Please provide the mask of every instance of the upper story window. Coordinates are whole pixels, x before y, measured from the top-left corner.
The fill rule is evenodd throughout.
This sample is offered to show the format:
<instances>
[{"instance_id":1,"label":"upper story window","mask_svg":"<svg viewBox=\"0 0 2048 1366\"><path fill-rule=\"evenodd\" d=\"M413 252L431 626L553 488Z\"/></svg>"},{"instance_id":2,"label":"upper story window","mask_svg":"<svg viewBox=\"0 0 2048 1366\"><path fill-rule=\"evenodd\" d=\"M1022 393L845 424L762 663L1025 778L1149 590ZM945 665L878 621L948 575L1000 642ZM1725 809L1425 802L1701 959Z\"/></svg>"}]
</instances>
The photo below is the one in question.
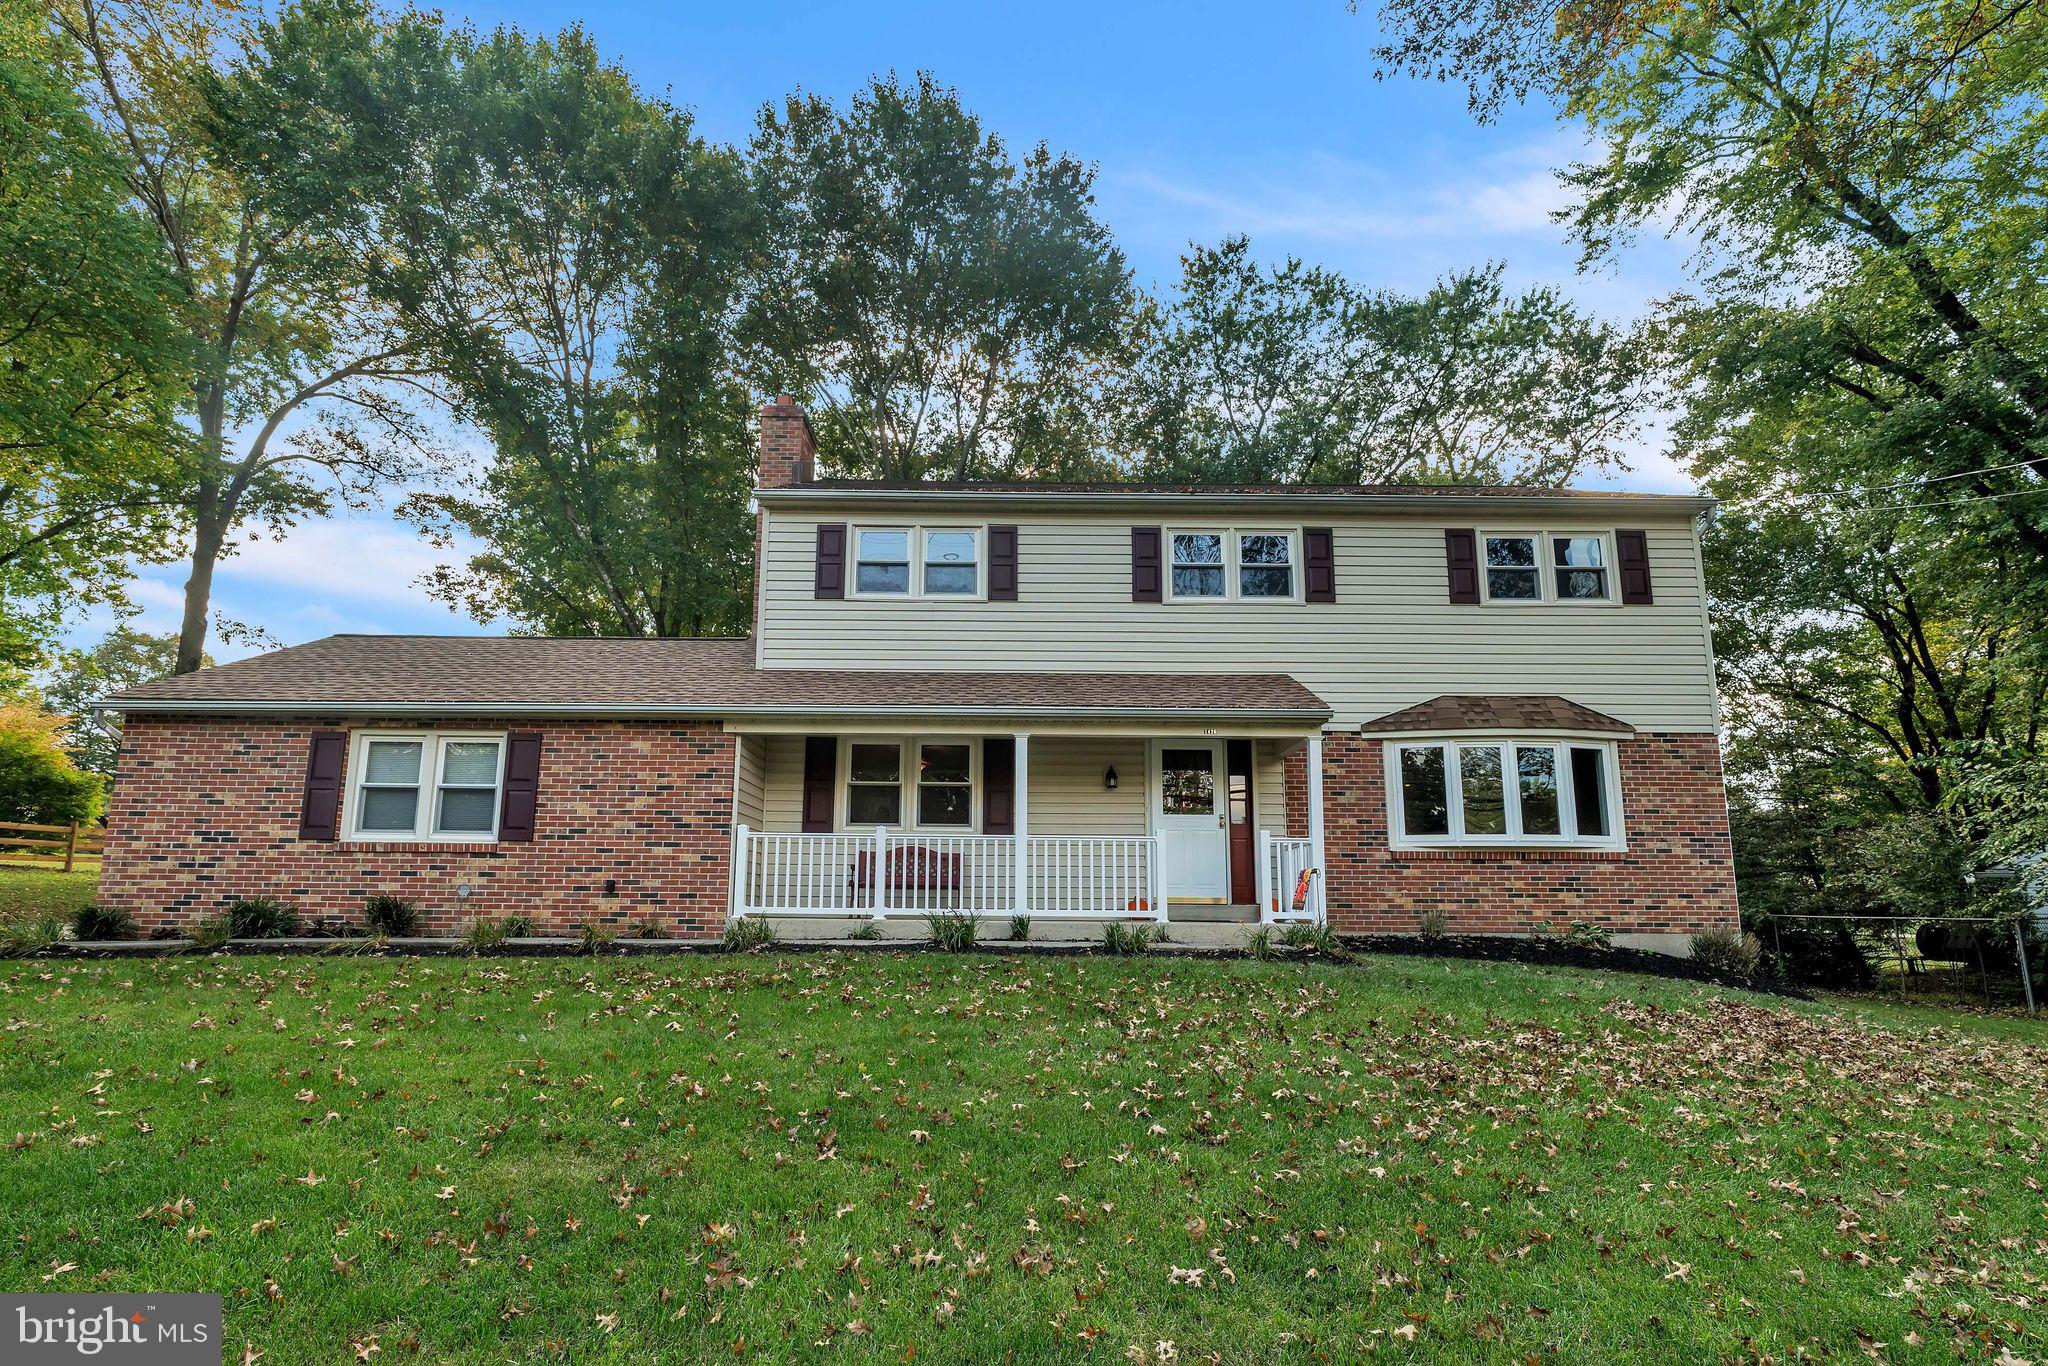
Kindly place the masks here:
<instances>
[{"instance_id":1,"label":"upper story window","mask_svg":"<svg viewBox=\"0 0 2048 1366\"><path fill-rule=\"evenodd\" d=\"M983 527L904 526L890 527L862 526L853 529L854 558L853 595L857 597L939 597L972 598L983 595Z\"/></svg>"},{"instance_id":2,"label":"upper story window","mask_svg":"<svg viewBox=\"0 0 2048 1366\"><path fill-rule=\"evenodd\" d=\"M1396 848L1478 845L1570 846L1609 849L1623 848L1614 748L1611 744L1542 740L1427 740L1394 742L1387 745L1391 842Z\"/></svg>"},{"instance_id":3,"label":"upper story window","mask_svg":"<svg viewBox=\"0 0 2048 1366\"><path fill-rule=\"evenodd\" d=\"M464 734L433 732L358 732L355 737L349 828L351 838L386 840L493 840L497 837L503 778L504 736L500 734Z\"/></svg>"},{"instance_id":4,"label":"upper story window","mask_svg":"<svg viewBox=\"0 0 2048 1366\"><path fill-rule=\"evenodd\" d=\"M1167 595L1169 601L1299 600L1298 570L1299 532L1292 530L1216 529L1176 529L1169 533L1171 561Z\"/></svg>"},{"instance_id":5,"label":"upper story window","mask_svg":"<svg viewBox=\"0 0 2048 1366\"><path fill-rule=\"evenodd\" d=\"M1613 587L1611 534L1603 532L1583 533L1514 532L1484 534L1483 600L1492 603L1612 603L1616 601Z\"/></svg>"}]
</instances>

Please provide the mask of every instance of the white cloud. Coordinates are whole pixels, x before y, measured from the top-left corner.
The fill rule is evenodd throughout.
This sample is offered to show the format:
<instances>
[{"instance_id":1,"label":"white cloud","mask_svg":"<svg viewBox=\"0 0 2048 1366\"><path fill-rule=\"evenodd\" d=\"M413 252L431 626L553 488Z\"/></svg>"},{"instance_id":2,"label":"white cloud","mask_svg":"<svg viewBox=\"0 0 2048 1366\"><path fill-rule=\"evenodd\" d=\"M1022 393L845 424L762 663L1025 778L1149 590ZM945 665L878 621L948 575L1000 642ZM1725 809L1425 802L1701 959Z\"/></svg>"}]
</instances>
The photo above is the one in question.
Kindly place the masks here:
<instances>
[{"instance_id":1,"label":"white cloud","mask_svg":"<svg viewBox=\"0 0 2048 1366\"><path fill-rule=\"evenodd\" d=\"M429 601L415 581L441 564L459 563L473 551L465 544L444 551L398 525L352 517L311 521L288 529L275 539L253 539L238 545L234 555L222 561L217 577L275 588L297 588L329 598L418 607Z\"/></svg>"}]
</instances>

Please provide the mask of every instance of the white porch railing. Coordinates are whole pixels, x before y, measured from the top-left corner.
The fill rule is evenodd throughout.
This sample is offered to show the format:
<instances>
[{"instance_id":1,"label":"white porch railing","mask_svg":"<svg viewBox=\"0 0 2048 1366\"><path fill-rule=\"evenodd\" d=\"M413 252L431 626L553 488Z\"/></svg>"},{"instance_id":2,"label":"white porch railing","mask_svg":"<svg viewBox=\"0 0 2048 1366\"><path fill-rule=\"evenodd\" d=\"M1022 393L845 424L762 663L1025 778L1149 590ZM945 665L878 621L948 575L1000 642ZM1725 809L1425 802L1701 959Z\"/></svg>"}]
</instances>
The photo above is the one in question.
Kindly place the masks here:
<instances>
[{"instance_id":1,"label":"white porch railing","mask_svg":"<svg viewBox=\"0 0 2048 1366\"><path fill-rule=\"evenodd\" d=\"M1019 913L1048 917L1167 918L1159 889L1158 843L1150 837L1025 836L1021 860L1016 836L925 835L877 829L873 834L807 834L753 831L742 824L735 832L733 916L914 917L944 910L998 918Z\"/></svg>"},{"instance_id":2,"label":"white porch railing","mask_svg":"<svg viewBox=\"0 0 2048 1366\"><path fill-rule=\"evenodd\" d=\"M1323 871L1317 864L1314 839L1276 836L1267 831L1259 832L1258 889L1261 922L1301 919L1322 923L1325 919L1325 892Z\"/></svg>"}]
</instances>

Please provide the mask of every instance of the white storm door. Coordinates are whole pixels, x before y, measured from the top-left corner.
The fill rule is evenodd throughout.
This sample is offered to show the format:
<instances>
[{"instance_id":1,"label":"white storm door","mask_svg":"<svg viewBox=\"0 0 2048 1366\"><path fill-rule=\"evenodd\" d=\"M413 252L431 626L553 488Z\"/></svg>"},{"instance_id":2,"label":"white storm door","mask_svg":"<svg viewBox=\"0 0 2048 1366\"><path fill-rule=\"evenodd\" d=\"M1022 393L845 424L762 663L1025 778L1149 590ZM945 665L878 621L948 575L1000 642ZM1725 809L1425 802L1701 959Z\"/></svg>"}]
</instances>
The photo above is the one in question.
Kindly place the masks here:
<instances>
[{"instance_id":1,"label":"white storm door","mask_svg":"<svg viewBox=\"0 0 2048 1366\"><path fill-rule=\"evenodd\" d=\"M1228 900L1228 848L1225 815L1224 743L1206 741L1157 741L1153 748L1152 828L1159 841L1162 895L1168 900Z\"/></svg>"}]
</instances>

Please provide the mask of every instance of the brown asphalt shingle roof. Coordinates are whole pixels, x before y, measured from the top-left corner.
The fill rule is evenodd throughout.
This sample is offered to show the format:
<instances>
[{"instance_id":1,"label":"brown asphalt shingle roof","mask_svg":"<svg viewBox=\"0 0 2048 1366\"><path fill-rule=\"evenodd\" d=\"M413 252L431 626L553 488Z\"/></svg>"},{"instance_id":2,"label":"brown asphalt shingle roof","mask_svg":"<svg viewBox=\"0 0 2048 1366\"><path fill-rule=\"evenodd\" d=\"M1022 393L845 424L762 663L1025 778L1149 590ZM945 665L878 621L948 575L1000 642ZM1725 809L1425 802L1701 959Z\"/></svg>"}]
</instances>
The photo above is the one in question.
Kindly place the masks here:
<instances>
[{"instance_id":1,"label":"brown asphalt shingle roof","mask_svg":"<svg viewBox=\"0 0 2048 1366\"><path fill-rule=\"evenodd\" d=\"M137 687L106 699L112 709L136 712L227 709L238 703L362 710L380 705L435 706L458 712L463 706L700 710L703 714L869 710L1156 711L1163 713L1287 713L1309 719L1328 718L1328 706L1288 675L1213 675L757 670L752 640L341 635Z\"/></svg>"},{"instance_id":2,"label":"brown asphalt shingle roof","mask_svg":"<svg viewBox=\"0 0 2048 1366\"><path fill-rule=\"evenodd\" d=\"M1398 733L1492 729L1509 730L1563 730L1633 734L1631 725L1556 695L1487 696L1483 695L1442 695L1362 724L1360 733Z\"/></svg>"}]
</instances>

